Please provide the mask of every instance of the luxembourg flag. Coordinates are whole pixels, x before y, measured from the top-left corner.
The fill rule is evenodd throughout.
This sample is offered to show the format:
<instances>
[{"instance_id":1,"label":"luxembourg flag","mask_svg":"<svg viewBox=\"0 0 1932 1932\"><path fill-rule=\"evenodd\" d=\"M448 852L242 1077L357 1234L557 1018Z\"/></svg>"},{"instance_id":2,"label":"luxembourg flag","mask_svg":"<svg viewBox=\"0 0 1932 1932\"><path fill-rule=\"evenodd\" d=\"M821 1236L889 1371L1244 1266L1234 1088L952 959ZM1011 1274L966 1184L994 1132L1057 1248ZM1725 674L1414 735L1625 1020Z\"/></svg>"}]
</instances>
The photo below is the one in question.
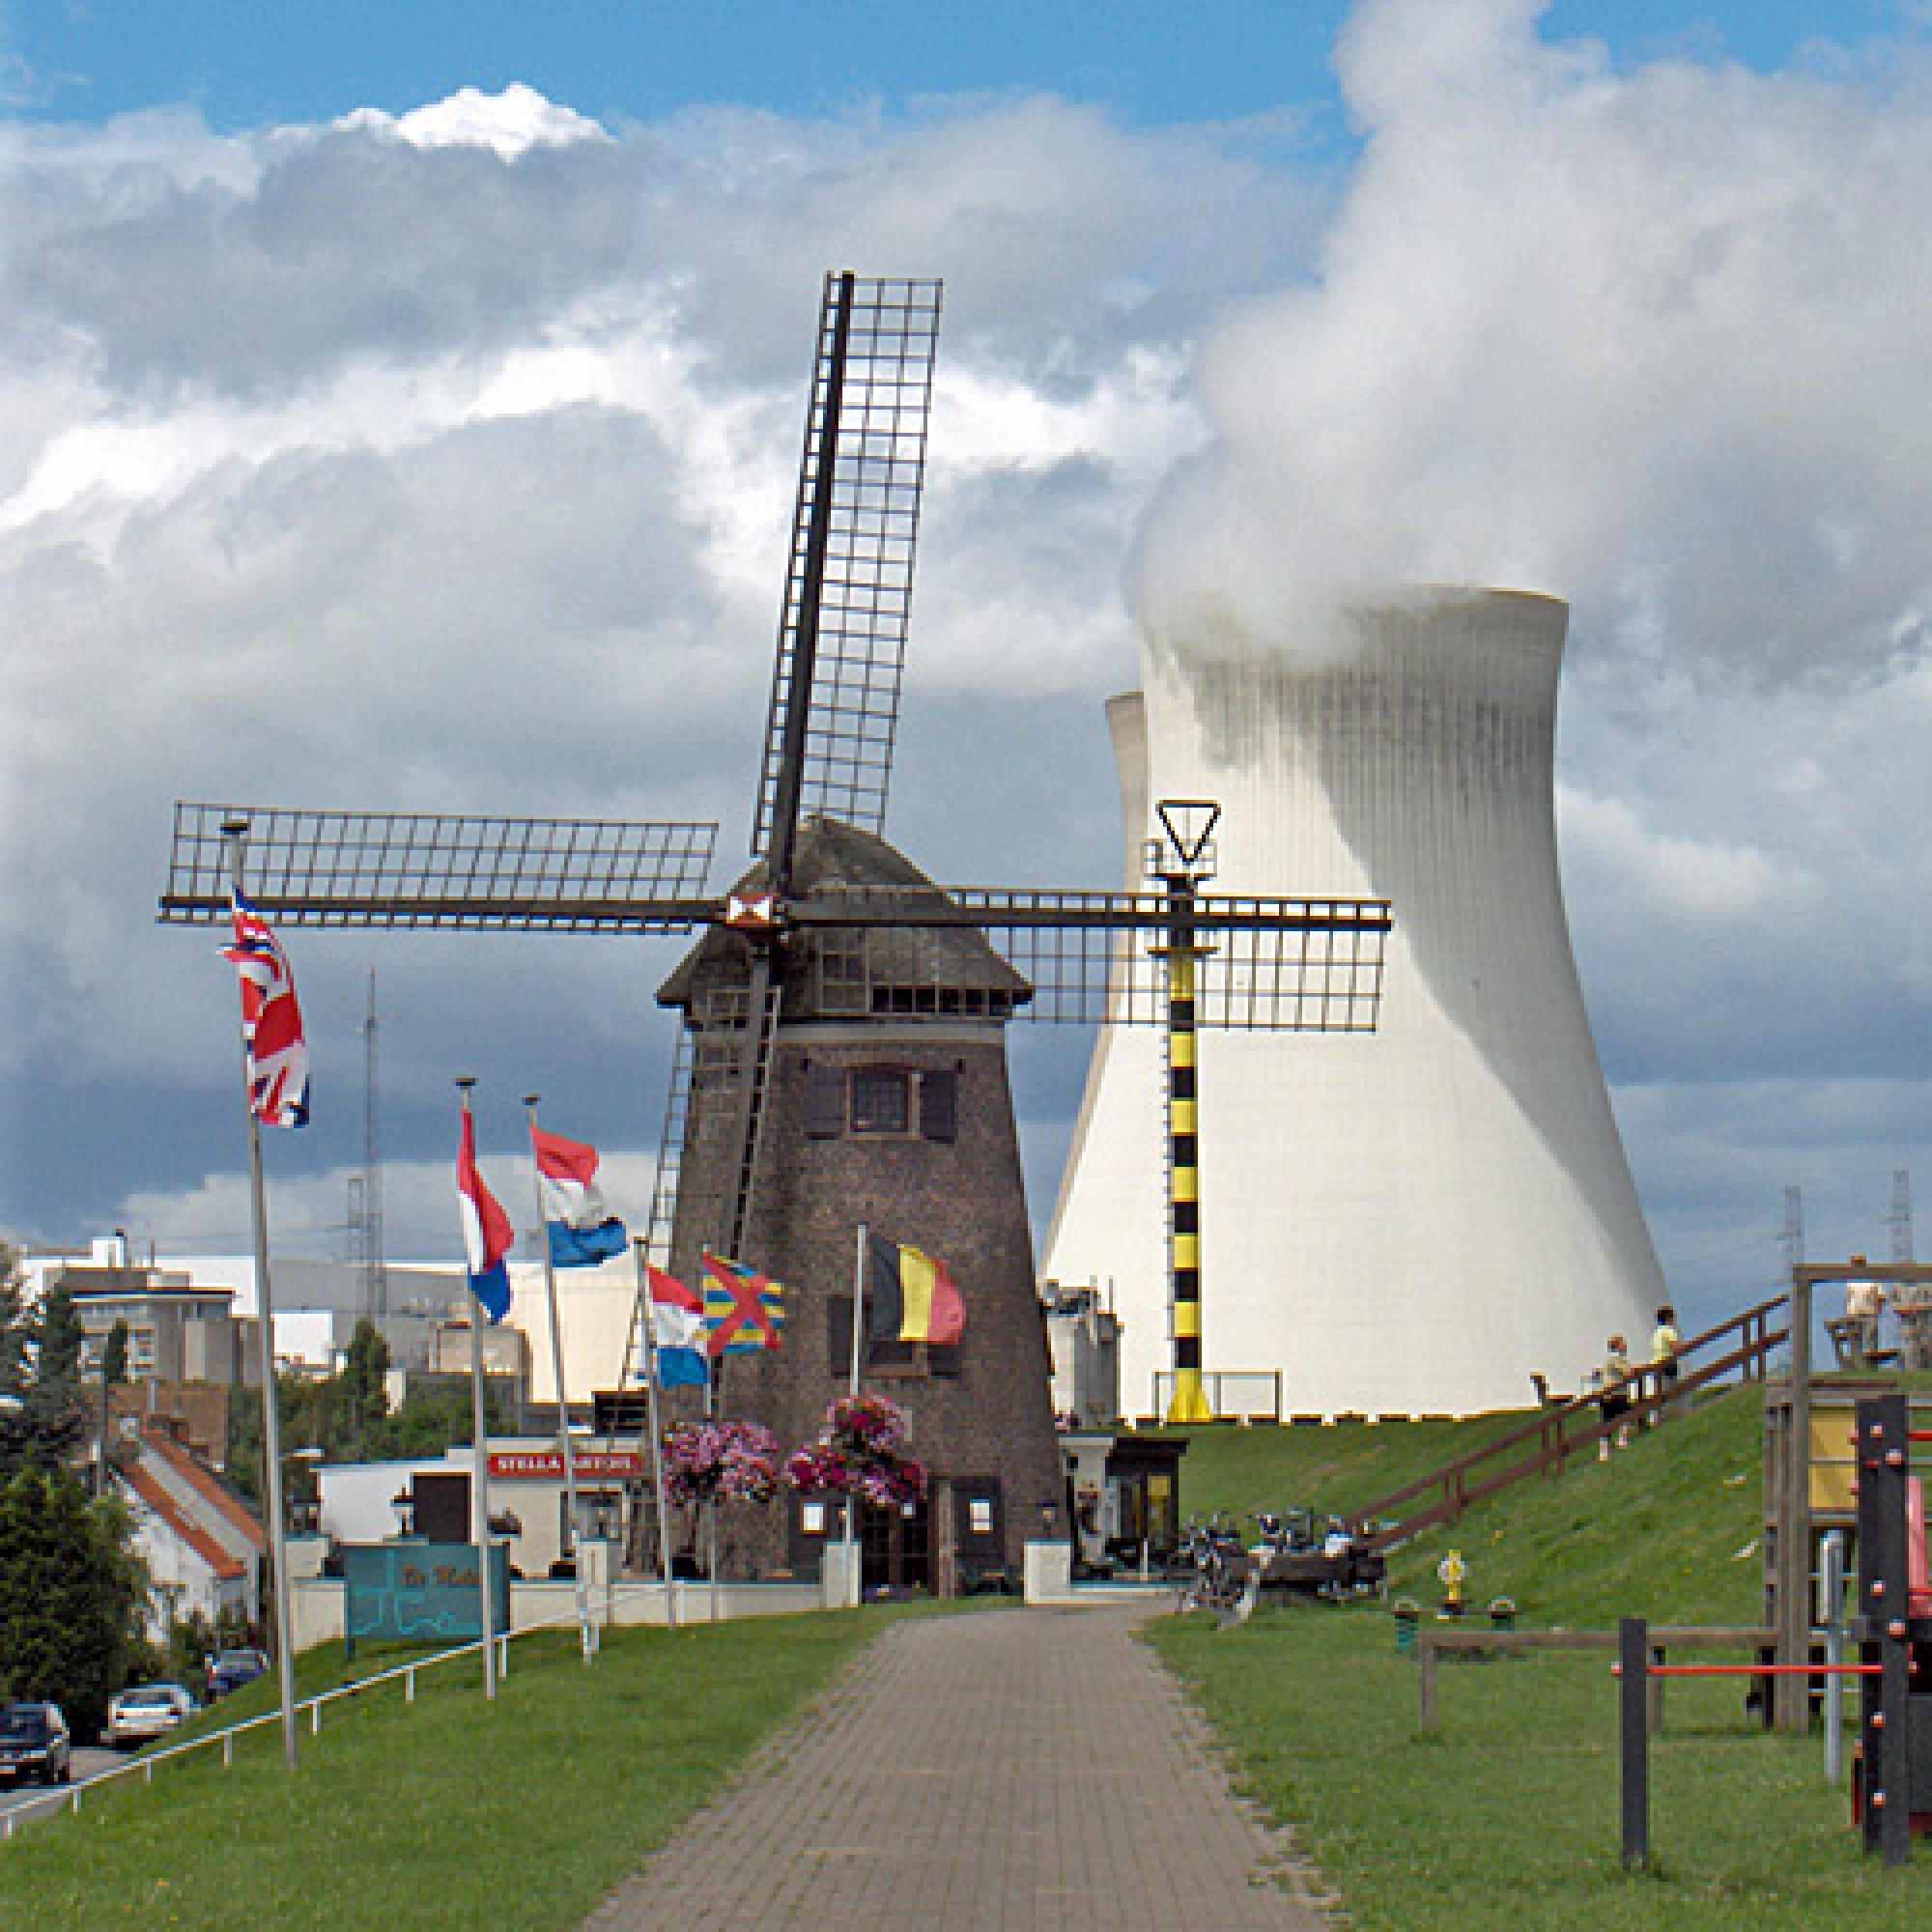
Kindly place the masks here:
<instances>
[{"instance_id":1,"label":"luxembourg flag","mask_svg":"<svg viewBox=\"0 0 1932 1932\"><path fill-rule=\"evenodd\" d=\"M462 1115L457 1179L467 1255L469 1287L493 1322L500 1321L509 1310L511 1296L505 1259L516 1238L510 1220L483 1181L475 1166L473 1123L467 1106Z\"/></svg>"},{"instance_id":2,"label":"luxembourg flag","mask_svg":"<svg viewBox=\"0 0 1932 1932\"><path fill-rule=\"evenodd\" d=\"M552 1264L558 1267L592 1265L624 1252L627 1242L625 1223L609 1213L595 1180L600 1158L594 1148L532 1126L531 1138Z\"/></svg>"},{"instance_id":3,"label":"luxembourg flag","mask_svg":"<svg viewBox=\"0 0 1932 1932\"><path fill-rule=\"evenodd\" d=\"M702 1298L676 1278L654 1267L648 1268L651 1337L660 1389L687 1384L704 1387L708 1381L708 1366L704 1347L704 1319Z\"/></svg>"}]
</instances>

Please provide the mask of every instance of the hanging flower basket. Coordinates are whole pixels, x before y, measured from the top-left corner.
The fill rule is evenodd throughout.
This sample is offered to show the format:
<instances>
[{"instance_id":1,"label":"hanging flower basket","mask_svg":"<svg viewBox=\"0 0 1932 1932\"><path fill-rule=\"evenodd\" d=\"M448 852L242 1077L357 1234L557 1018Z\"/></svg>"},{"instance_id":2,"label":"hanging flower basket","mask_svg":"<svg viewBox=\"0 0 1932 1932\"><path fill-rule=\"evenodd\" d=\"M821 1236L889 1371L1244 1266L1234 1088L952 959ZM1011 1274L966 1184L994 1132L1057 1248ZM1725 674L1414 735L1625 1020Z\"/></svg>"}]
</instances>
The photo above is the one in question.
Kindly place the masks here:
<instances>
[{"instance_id":1,"label":"hanging flower basket","mask_svg":"<svg viewBox=\"0 0 1932 1932\"><path fill-rule=\"evenodd\" d=\"M902 1454L908 1432L903 1410L883 1396L864 1394L836 1401L828 1409L816 1441L794 1452L784 1466L786 1485L801 1492L854 1494L880 1507L899 1507L919 1502L927 1492L926 1472L917 1461Z\"/></svg>"},{"instance_id":2,"label":"hanging flower basket","mask_svg":"<svg viewBox=\"0 0 1932 1932\"><path fill-rule=\"evenodd\" d=\"M665 1485L673 1503L692 1504L730 1501L765 1504L780 1486L779 1446L774 1433L760 1424L736 1421L702 1421L677 1424L665 1433Z\"/></svg>"}]
</instances>

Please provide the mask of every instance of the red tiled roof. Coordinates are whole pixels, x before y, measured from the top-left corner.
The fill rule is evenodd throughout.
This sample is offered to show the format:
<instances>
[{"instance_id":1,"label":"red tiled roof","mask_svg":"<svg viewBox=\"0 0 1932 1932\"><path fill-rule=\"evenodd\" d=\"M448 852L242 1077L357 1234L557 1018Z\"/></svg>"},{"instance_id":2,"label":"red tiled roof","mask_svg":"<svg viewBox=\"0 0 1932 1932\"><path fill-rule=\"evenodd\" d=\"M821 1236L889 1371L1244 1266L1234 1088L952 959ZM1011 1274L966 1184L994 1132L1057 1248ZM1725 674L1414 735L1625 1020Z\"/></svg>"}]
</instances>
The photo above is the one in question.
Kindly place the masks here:
<instances>
[{"instance_id":1,"label":"red tiled roof","mask_svg":"<svg viewBox=\"0 0 1932 1932\"><path fill-rule=\"evenodd\" d=\"M144 1431L141 1438L144 1449L162 1460L208 1503L216 1510L259 1550L266 1548L265 1528L243 1503L198 1460L172 1436L158 1431Z\"/></svg>"},{"instance_id":2,"label":"red tiled roof","mask_svg":"<svg viewBox=\"0 0 1932 1932\"><path fill-rule=\"evenodd\" d=\"M151 1509L207 1563L217 1577L226 1582L244 1577L245 1569L181 1510L174 1498L155 1477L135 1463L120 1469L120 1477L131 1488L144 1505Z\"/></svg>"}]
</instances>

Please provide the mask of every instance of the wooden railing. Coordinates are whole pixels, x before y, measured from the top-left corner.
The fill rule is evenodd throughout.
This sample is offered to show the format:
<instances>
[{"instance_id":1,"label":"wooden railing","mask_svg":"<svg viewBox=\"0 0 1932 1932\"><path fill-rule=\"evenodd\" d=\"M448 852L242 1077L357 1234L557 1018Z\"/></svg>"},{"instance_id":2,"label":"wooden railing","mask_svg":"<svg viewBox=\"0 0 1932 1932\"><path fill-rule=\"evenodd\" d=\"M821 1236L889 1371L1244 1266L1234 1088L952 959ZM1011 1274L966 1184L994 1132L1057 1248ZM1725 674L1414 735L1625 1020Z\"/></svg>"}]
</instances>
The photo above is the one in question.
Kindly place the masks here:
<instances>
[{"instance_id":1,"label":"wooden railing","mask_svg":"<svg viewBox=\"0 0 1932 1932\"><path fill-rule=\"evenodd\" d=\"M1589 1450L1620 1429L1637 1425L1664 1411L1667 1404L1733 1375L1744 1380L1763 1380L1770 1353L1788 1337L1787 1297L1780 1295L1762 1301L1687 1342L1677 1358L1678 1379L1666 1388L1657 1365L1645 1364L1620 1382L1548 1406L1516 1430L1377 1499L1349 1516L1350 1526L1370 1548L1386 1549L1438 1523L1456 1521L1470 1505L1536 1475L1556 1475L1571 1457ZM1606 1422L1600 1406L1604 1394L1625 1390L1631 1405L1624 1415Z\"/></svg>"}]
</instances>

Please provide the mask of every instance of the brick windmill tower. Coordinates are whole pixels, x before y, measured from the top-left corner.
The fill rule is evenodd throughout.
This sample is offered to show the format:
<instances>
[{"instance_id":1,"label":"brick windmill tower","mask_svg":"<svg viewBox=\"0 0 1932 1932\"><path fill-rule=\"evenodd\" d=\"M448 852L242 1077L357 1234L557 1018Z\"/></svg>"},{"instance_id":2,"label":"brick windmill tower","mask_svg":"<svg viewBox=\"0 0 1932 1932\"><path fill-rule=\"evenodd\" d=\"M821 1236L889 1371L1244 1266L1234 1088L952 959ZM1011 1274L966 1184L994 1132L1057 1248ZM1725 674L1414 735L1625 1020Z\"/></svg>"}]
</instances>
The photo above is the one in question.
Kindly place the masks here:
<instances>
[{"instance_id":1,"label":"brick windmill tower","mask_svg":"<svg viewBox=\"0 0 1932 1932\"><path fill-rule=\"evenodd\" d=\"M247 821L251 897L280 923L701 935L658 996L682 1018L648 1242L689 1281L704 1249L750 1264L787 1291L783 1348L725 1363L719 1410L768 1424L787 1449L809 1438L849 1378L859 1229L945 1259L963 1292L966 1329L956 1347L861 1340L863 1378L909 1412L913 1452L935 1479L924 1509L867 1519L865 1581L950 1587L994 1569L1016 1576L1027 1539L1065 1528L1044 1342L1005 1052L1011 1019L1165 1023L1169 1049L1169 1188L1178 1420L1204 1420L1192 1041L1196 1025L1330 1031L1375 1027L1389 910L1382 901L1206 897L1212 852L1163 807L1175 850L1152 858L1156 891L1115 894L937 887L882 838L897 719L940 301L938 283L827 276L748 872L722 897L703 892L717 827L179 805L163 921L213 923L227 910L226 824ZM805 1497L736 1535L738 1569L810 1571L833 1523Z\"/></svg>"}]
</instances>

